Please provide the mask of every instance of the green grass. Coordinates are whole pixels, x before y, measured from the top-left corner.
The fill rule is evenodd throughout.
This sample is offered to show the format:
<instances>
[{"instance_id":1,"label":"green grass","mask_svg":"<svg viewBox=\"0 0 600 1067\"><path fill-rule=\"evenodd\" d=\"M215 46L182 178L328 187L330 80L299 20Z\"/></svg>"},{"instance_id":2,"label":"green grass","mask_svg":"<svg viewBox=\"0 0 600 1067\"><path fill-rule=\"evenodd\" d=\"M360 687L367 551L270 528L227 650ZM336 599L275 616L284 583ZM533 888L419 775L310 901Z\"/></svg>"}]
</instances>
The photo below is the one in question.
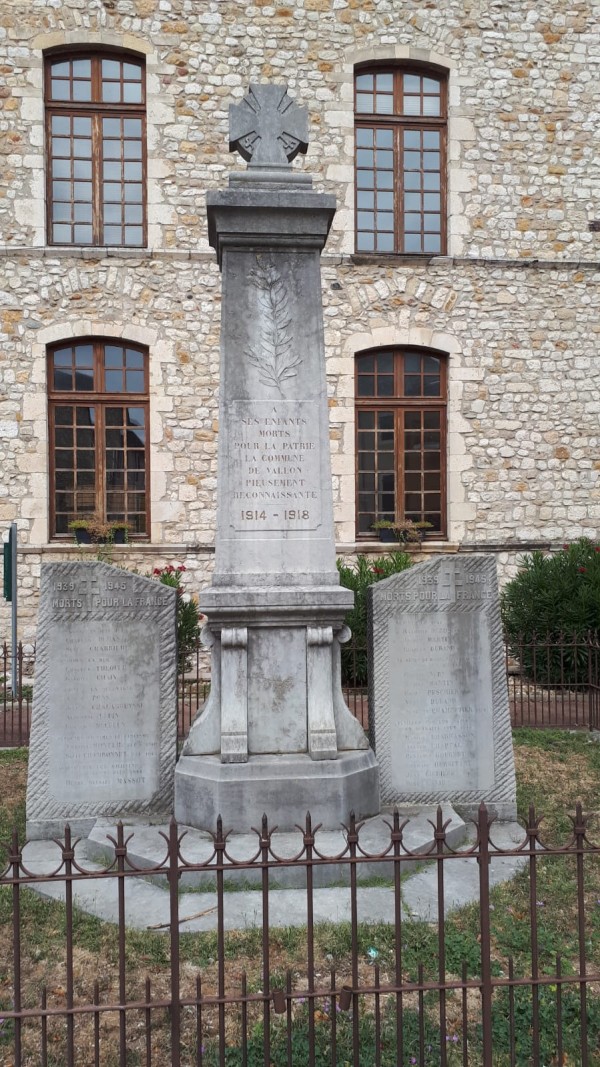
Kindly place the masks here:
<instances>
[{"instance_id":1,"label":"green grass","mask_svg":"<svg viewBox=\"0 0 600 1067\"><path fill-rule=\"evenodd\" d=\"M581 799L585 809L597 811L600 806L600 747L585 734L519 729L514 735L518 773L518 808L525 821L531 803L544 815L540 831L543 840L555 846L569 841L576 799ZM534 898L540 973L554 975L559 954L564 975L578 973L579 942L577 924L575 859L571 856L540 856L536 862L537 882ZM506 977L511 956L516 975L531 975L530 881L528 868L491 892L492 975ZM23 944L29 967L40 963L45 979L54 966L59 973L64 959L65 920L63 907L24 891L21 895ZM447 976L460 977L464 963L470 978L480 976L479 905L473 904L448 917L444 931ZM83 914L76 913L75 944L91 958L87 985L98 972L102 988L113 982L120 951L115 927ZM242 968L247 971L249 992L262 990L262 933L261 929L225 933L224 958L229 991L239 993ZM129 982L140 984L146 974L169 976L169 931L127 931L124 943ZM328 985L330 968L335 966L341 983L351 972L352 930L349 923L320 923L313 932L318 987ZM403 976L417 982L420 965L426 982L438 978L438 932L436 926L407 919L402 926ZM383 982L392 980L395 963L395 932L391 925L361 921L356 934L362 985L379 965ZM306 928L291 927L271 930L270 943L272 988L285 986L288 967L300 989L306 982ZM584 890L586 901L585 951L589 969L600 972L600 858L590 857L584 863ZM203 975L207 993L214 989L218 952L217 933L187 933L183 924L180 936L181 967ZM563 1036L569 1067L580 1062L580 996L576 985L564 987L562 998ZM556 1064L556 988L552 983L540 989L541 1064ZM515 1016L518 1035L517 1065L527 1067L531 1063L532 989L525 987L515 989ZM495 1065L508 1067L510 1046L508 992L500 988L494 995L493 1014ZM439 1005L435 992L424 993L424 1063L431 1067L439 1063ZM395 1067L398 1056L395 1034L395 997L381 997L381 1067ZM322 1001L317 1007L315 1063L319 1066L331 1063L331 1006ZM403 1064L419 1058L419 1018L414 998L405 998ZM372 1001L360 1000L361 1066L373 1064L376 1038ZM295 1003L292 1030L293 1063L308 1061L308 1007ZM600 1065L600 999L594 987L588 993L587 1011L592 1065ZM249 1009L248 1065L256 1067L263 1062L262 1008ZM6 840L14 821L24 835L24 797L14 795L8 804L0 800L0 840ZM459 999L449 994L449 1067L460 1062L462 1036ZM288 1063L285 1018L273 1017L271 1063L276 1067ZM338 1012L338 1064L352 1063L351 1016ZM469 1020L469 1065L481 1063L481 1038L476 1011ZM26 751L0 752L0 775L26 763ZM10 930L12 890L0 889L0 929ZM237 1067L243 1058L235 1030L227 1048L226 1067ZM7 1006L8 966L0 962L0 1009ZM211 1067L219 1062L215 1039L205 1039L205 1065ZM26 989L27 1003L39 1003L40 977ZM0 1050L11 1043L10 1026L0 1031ZM387 879L371 878L367 884L390 885Z\"/></svg>"}]
</instances>

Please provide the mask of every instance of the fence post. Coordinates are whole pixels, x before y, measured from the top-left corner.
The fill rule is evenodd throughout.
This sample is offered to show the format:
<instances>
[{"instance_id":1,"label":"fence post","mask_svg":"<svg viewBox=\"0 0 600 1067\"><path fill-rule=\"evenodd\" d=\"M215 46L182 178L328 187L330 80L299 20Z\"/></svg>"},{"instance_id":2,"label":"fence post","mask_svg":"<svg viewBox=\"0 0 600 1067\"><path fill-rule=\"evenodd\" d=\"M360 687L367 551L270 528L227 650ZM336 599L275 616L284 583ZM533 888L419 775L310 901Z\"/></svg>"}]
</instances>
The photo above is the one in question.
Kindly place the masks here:
<instances>
[{"instance_id":1,"label":"fence post","mask_svg":"<svg viewBox=\"0 0 600 1067\"><path fill-rule=\"evenodd\" d=\"M170 937L171 991L170 1019L171 1025L171 1067L180 1067L181 1060L180 1035L181 1008L180 995L179 917L179 849L178 828L174 818L171 818L169 827L168 852L168 858L169 866L168 875L170 902Z\"/></svg>"},{"instance_id":2,"label":"fence post","mask_svg":"<svg viewBox=\"0 0 600 1067\"><path fill-rule=\"evenodd\" d=\"M489 866L490 862L489 847L489 817L486 805L481 803L478 814L478 828L479 850L478 860L479 868L480 947L481 967L482 1034L482 1067L492 1067L492 997L491 964L490 908L489 889Z\"/></svg>"}]
</instances>

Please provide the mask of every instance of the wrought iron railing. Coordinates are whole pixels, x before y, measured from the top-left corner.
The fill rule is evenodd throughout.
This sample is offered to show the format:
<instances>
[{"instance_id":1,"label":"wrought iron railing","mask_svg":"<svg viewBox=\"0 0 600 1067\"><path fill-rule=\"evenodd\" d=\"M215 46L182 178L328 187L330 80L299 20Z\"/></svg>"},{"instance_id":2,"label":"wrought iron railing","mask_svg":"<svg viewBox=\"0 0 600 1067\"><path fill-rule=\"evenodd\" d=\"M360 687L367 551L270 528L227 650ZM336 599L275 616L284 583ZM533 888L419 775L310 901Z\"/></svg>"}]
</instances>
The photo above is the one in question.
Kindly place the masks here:
<instances>
[{"instance_id":1,"label":"wrought iron railing","mask_svg":"<svg viewBox=\"0 0 600 1067\"><path fill-rule=\"evenodd\" d=\"M594 633L583 635L533 636L528 638L516 637L506 640L506 663L511 722L515 726L600 729L600 635ZM17 690L13 693L10 683L11 671L10 647L5 642L0 649L0 748L28 744L34 686L35 646L20 643L17 652ZM177 684L178 732L181 741L186 737L195 716L205 705L210 689L210 659L207 650L199 643L180 665ZM353 641L342 647L343 694L349 706L366 730L368 722L367 652L365 646Z\"/></svg>"}]
</instances>

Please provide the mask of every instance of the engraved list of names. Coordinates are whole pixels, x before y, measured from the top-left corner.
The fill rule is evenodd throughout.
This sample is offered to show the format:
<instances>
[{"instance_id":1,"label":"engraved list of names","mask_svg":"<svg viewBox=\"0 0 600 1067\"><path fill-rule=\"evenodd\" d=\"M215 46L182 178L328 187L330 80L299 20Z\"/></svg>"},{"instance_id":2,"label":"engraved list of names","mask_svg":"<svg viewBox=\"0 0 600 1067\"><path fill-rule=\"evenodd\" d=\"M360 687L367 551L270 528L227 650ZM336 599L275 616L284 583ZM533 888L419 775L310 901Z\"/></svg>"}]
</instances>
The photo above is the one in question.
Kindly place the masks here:
<instances>
[{"instance_id":1,"label":"engraved list of names","mask_svg":"<svg viewBox=\"0 0 600 1067\"><path fill-rule=\"evenodd\" d=\"M169 812L172 799L172 778L176 755L176 592L156 581L98 562L44 563L42 573L27 798L27 831L36 838L61 833L66 820L85 833L95 818Z\"/></svg>"}]
</instances>

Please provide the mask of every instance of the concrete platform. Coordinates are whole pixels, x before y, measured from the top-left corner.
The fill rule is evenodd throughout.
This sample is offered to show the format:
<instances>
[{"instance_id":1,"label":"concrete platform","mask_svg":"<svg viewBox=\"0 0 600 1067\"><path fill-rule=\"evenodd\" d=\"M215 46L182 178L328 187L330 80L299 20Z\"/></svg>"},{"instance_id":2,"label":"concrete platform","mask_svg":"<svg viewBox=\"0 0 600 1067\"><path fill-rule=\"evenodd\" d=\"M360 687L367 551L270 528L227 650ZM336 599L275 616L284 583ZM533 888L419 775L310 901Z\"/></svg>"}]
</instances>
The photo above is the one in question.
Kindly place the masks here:
<instances>
[{"instance_id":1,"label":"concrete platform","mask_svg":"<svg viewBox=\"0 0 600 1067\"><path fill-rule=\"evenodd\" d=\"M136 877L125 879L125 912L127 926L137 929L169 930L169 895L165 886ZM402 882L402 918L430 922L437 920L437 865L433 863L418 868ZM479 877L477 859L465 857L444 862L444 902L446 915L478 899ZM104 921L116 923L118 919L117 878L73 881L73 900L76 907ZM179 918L181 932L206 932L216 930L218 905L216 892L187 891L179 896ZM262 926L262 893L252 889L228 892L224 896L224 926L226 930L240 930ZM307 889L273 888L269 894L270 927L299 927L306 924ZM359 886L357 894L359 923L394 923L394 892L391 886ZM348 886L316 888L313 895L314 919L316 923L338 923L351 921L351 901ZM60 864L60 850L54 842L34 840L25 847L24 861L29 870L39 874L51 872ZM529 862L527 856L504 857L491 855L489 885L494 886L510 879ZM497 848L513 848L524 840L525 832L518 824L495 824L492 837ZM76 861L89 870L101 870L104 864L98 861L99 841L83 840L76 847ZM39 895L64 903L64 882L35 883L34 889ZM146 840L147 845L157 844L153 826ZM465 846L474 833L471 827ZM137 826L140 837L141 845L142 827Z\"/></svg>"},{"instance_id":2,"label":"concrete platform","mask_svg":"<svg viewBox=\"0 0 600 1067\"><path fill-rule=\"evenodd\" d=\"M317 830L313 855L318 859L313 868L313 882L316 887L350 883L349 864L343 860L338 863L319 863L317 853L329 859L340 856L346 849L346 837L342 828L334 831ZM160 834L168 834L168 826L129 821L124 827L125 837L133 835L128 845L128 854L131 862L139 866L163 864L166 853L165 838ZM412 852L423 853L433 846L436 809L432 807L401 816L411 819L403 831L404 847ZM389 846L391 815L383 814L365 821L359 836L361 850L371 854L383 853ZM181 854L187 862L196 864L207 863L215 852L210 834L180 825L180 833L184 835L181 846ZM116 824L99 820L88 837L88 853L103 862L108 862L115 853L107 835L116 837ZM256 856L259 849L259 839L256 833L230 835L227 840L227 855L242 862ZM272 853L281 858L292 858L302 851L302 833L297 830L286 833L275 832L272 837ZM306 868L281 866L271 870L270 877L273 885L279 888L306 887ZM449 804L442 807L443 821L449 821L446 838L451 847L458 847L465 838L467 829L463 820ZM261 884L263 870L256 864L252 867L230 870L225 873L226 886ZM360 861L358 879L393 878L393 863ZM191 871L182 873L180 885L211 890L215 887L215 873L203 871ZM400 865L403 874L416 865L405 859ZM160 874L150 879L158 884L166 884L166 875Z\"/></svg>"}]
</instances>

